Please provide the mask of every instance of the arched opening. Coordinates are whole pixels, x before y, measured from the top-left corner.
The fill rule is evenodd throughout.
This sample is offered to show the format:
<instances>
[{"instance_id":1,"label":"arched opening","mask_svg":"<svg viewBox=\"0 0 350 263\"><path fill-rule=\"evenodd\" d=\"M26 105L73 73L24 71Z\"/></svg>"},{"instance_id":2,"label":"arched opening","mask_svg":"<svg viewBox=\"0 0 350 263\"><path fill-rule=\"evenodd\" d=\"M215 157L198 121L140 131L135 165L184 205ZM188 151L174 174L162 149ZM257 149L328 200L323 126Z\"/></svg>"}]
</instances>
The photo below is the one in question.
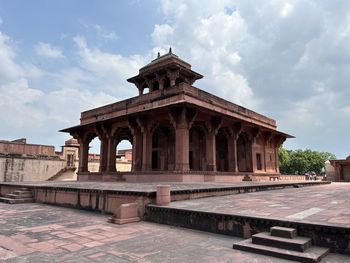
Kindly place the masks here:
<instances>
[{"instance_id":1,"label":"arched opening","mask_svg":"<svg viewBox=\"0 0 350 263\"><path fill-rule=\"evenodd\" d=\"M169 88L170 86L170 80L167 76L164 81L164 88Z\"/></svg>"},{"instance_id":2,"label":"arched opening","mask_svg":"<svg viewBox=\"0 0 350 263\"><path fill-rule=\"evenodd\" d=\"M251 172L252 170L251 148L251 143L249 139L247 134L245 132L241 133L237 141L237 158L238 168L239 172Z\"/></svg>"},{"instance_id":3,"label":"arched opening","mask_svg":"<svg viewBox=\"0 0 350 263\"><path fill-rule=\"evenodd\" d=\"M132 143L127 139L123 139L117 144L116 151L116 169L117 171L126 172L130 172L132 169L132 160L133 156L132 147Z\"/></svg>"},{"instance_id":4,"label":"arched opening","mask_svg":"<svg viewBox=\"0 0 350 263\"><path fill-rule=\"evenodd\" d=\"M130 129L126 127L122 127L124 128L118 128L115 134L116 144L116 170L118 171L125 172L132 171L132 160L133 156L132 145L132 135Z\"/></svg>"},{"instance_id":5,"label":"arched opening","mask_svg":"<svg viewBox=\"0 0 350 263\"><path fill-rule=\"evenodd\" d=\"M198 126L195 126L190 129L189 136L189 162L190 170L201 171L206 170L206 140L204 131Z\"/></svg>"},{"instance_id":6,"label":"arched opening","mask_svg":"<svg viewBox=\"0 0 350 263\"><path fill-rule=\"evenodd\" d=\"M175 166L175 132L173 128L169 125L159 125L153 133L152 138L152 170L173 170Z\"/></svg>"},{"instance_id":7,"label":"arched opening","mask_svg":"<svg viewBox=\"0 0 350 263\"><path fill-rule=\"evenodd\" d=\"M101 148L101 143L100 139L97 136L91 141L89 145L88 164L88 171L91 172L99 172L100 163L101 153L100 154Z\"/></svg>"},{"instance_id":8,"label":"arched opening","mask_svg":"<svg viewBox=\"0 0 350 263\"><path fill-rule=\"evenodd\" d=\"M183 78L177 78L175 82L176 85L180 84L180 83L184 82Z\"/></svg>"},{"instance_id":9,"label":"arched opening","mask_svg":"<svg viewBox=\"0 0 350 263\"><path fill-rule=\"evenodd\" d=\"M158 81L154 81L152 87L152 91L160 90L159 89L159 85Z\"/></svg>"},{"instance_id":10,"label":"arched opening","mask_svg":"<svg viewBox=\"0 0 350 263\"><path fill-rule=\"evenodd\" d=\"M224 129L220 129L217 134L215 140L216 138L216 165L217 171L224 171L224 172L228 171L228 146L227 137L223 130Z\"/></svg>"}]
</instances>

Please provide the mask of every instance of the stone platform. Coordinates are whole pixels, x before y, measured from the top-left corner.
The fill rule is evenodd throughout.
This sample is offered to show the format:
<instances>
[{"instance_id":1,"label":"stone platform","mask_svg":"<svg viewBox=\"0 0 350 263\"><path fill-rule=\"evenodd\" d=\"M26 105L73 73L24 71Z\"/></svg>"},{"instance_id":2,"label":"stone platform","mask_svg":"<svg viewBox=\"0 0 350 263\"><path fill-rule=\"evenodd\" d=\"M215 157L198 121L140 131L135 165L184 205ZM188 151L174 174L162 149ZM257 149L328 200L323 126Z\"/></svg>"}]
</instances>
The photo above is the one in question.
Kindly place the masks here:
<instances>
[{"instance_id":1,"label":"stone platform","mask_svg":"<svg viewBox=\"0 0 350 263\"><path fill-rule=\"evenodd\" d=\"M232 243L241 242L241 238L215 234L199 231L156 224L148 222L141 222L124 225L119 225L107 223L108 215L73 209L42 204L25 204L11 205L0 202L0 262L12 263L17 262L35 263L42 262L63 262L67 263L86 262L136 262L140 263L167 262L179 263L188 262L199 263L203 262L282 263L294 263L292 261L254 254L232 249ZM349 262L349 256L331 253L321 263Z\"/></svg>"},{"instance_id":2,"label":"stone platform","mask_svg":"<svg viewBox=\"0 0 350 263\"><path fill-rule=\"evenodd\" d=\"M264 191L239 195L230 195L175 202L167 206L147 205L147 219L154 222L185 227L217 233L248 238L253 234L269 230L271 226L280 226L296 228L300 236L311 237L314 245L329 247L333 251L350 254L350 201L350 184L344 183L334 183L330 184L311 187L293 188L271 191Z\"/></svg>"},{"instance_id":3,"label":"stone platform","mask_svg":"<svg viewBox=\"0 0 350 263\"><path fill-rule=\"evenodd\" d=\"M25 187L33 192L35 202L59 205L78 208L93 210L109 213L113 213L121 204L132 203L137 203L139 215L143 219L146 205L151 204L156 202L156 189L157 185L165 183L135 183L111 182L63 182L47 181L42 182L0 183L0 195L3 196L10 194L19 189ZM292 188L296 185L303 186L308 186L329 183L318 181L275 181L273 182L238 182L233 184L213 183L170 183L166 182L171 188L171 200L175 201L227 195L287 188Z\"/></svg>"},{"instance_id":4,"label":"stone platform","mask_svg":"<svg viewBox=\"0 0 350 263\"><path fill-rule=\"evenodd\" d=\"M300 181L305 180L305 175L282 175L274 173L260 173L256 172L253 174L250 172L227 172L215 171L217 172L209 171L188 171L184 172L178 171L138 171L136 172L78 172L78 181L82 181L87 182L91 181L100 182L117 182L140 183L150 183L165 182L198 183L237 183L248 180L251 181L262 181L266 182L271 181Z\"/></svg>"}]
</instances>

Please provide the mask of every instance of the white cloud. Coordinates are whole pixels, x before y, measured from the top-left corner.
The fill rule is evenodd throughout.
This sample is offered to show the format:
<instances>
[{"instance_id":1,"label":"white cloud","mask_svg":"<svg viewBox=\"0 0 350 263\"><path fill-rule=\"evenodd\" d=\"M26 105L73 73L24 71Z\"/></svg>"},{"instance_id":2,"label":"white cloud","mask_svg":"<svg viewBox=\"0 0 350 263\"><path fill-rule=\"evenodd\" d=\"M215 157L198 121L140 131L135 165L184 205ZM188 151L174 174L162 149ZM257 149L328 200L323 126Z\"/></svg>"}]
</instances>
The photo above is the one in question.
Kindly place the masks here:
<instances>
[{"instance_id":1,"label":"white cloud","mask_svg":"<svg viewBox=\"0 0 350 263\"><path fill-rule=\"evenodd\" d=\"M0 133L9 139L24 136L39 143L44 143L60 145L67 136L56 132L60 129L77 124L80 117L80 112L114 102L120 99L106 93L106 82L111 86L107 88L112 88L112 83L121 82L118 77L112 77L105 73L108 69L108 65L99 67L98 65L105 63L114 63L114 69L118 70L116 64L127 61L131 64L123 65L130 67L133 62L129 59L117 56L118 60L108 59L108 54L95 49L91 51L83 39L75 39L79 44L76 51L83 67L68 67L51 72L47 70L43 71L30 64L20 64L15 61L17 53L11 46L9 37L0 33L0 92L1 96L0 105L0 120L2 124L0 128ZM118 92L120 87L114 86L116 95L123 96ZM36 88L32 86L35 79Z\"/></svg>"},{"instance_id":2,"label":"white cloud","mask_svg":"<svg viewBox=\"0 0 350 263\"><path fill-rule=\"evenodd\" d=\"M52 44L40 42L35 46L35 51L37 55L44 57L56 59L59 58L63 58L64 56L62 51L61 48L50 45Z\"/></svg>"},{"instance_id":3,"label":"white cloud","mask_svg":"<svg viewBox=\"0 0 350 263\"><path fill-rule=\"evenodd\" d=\"M287 17L293 10L293 6L292 4L287 2L288 3L284 3L282 8L280 12L280 15L283 17Z\"/></svg>"},{"instance_id":4,"label":"white cloud","mask_svg":"<svg viewBox=\"0 0 350 263\"><path fill-rule=\"evenodd\" d=\"M16 46L10 38L6 35L0 32L0 85L9 83L25 77L31 77L35 78L40 76L42 72L37 67L30 63L23 63L21 64L16 62L16 54L14 50L15 46Z\"/></svg>"},{"instance_id":5,"label":"white cloud","mask_svg":"<svg viewBox=\"0 0 350 263\"><path fill-rule=\"evenodd\" d=\"M350 2L337 3L299 0L293 1L281 1L277 0L252 2L244 0L192 1L177 1L165 0L160 2L167 26L174 29L171 35L164 34L162 41L154 41L158 48L163 48L164 43L175 41L173 50L192 64L193 69L203 74L205 78L196 84L199 87L253 109L277 120L279 127L286 132L296 135L297 139L291 140L286 144L292 147L298 147L332 151L340 155L347 156L350 146L347 139L347 132L350 128L350 123L343 120L349 117L349 95L350 69L347 65L350 61L350 48L348 44L350 40ZM155 26L153 34L159 31Z\"/></svg>"},{"instance_id":6,"label":"white cloud","mask_svg":"<svg viewBox=\"0 0 350 263\"><path fill-rule=\"evenodd\" d=\"M33 129L41 120L45 113L41 111L35 107L35 103L36 103L43 97L44 93L40 90L34 89L28 87L28 81L25 79L18 79L17 81L7 84L1 85L0 88L1 99L0 102L0 112L8 114L1 114L0 118L3 127L10 127L15 130L18 129Z\"/></svg>"},{"instance_id":7,"label":"white cloud","mask_svg":"<svg viewBox=\"0 0 350 263\"><path fill-rule=\"evenodd\" d=\"M153 42L157 45L163 46L166 45L171 46L171 37L173 36L174 32L174 28L167 24L161 24L163 25L156 24L154 30L152 34L152 38Z\"/></svg>"},{"instance_id":8,"label":"white cloud","mask_svg":"<svg viewBox=\"0 0 350 263\"><path fill-rule=\"evenodd\" d=\"M152 34L152 39L156 49L163 50L170 46L174 46L173 51L178 55L192 64L194 70L199 72L204 75L204 79L194 85L207 90L219 96L222 96L236 103L253 106L257 103L253 99L253 93L246 78L236 69L241 64L241 57L238 48L243 42L247 34L247 28L246 23L239 13L225 6L226 1L221 1L213 3L210 1L202 5L199 1L182 1L174 3L173 1L164 1L162 4L162 9L171 23L167 23L160 25L156 24ZM201 8L197 8L200 4Z\"/></svg>"},{"instance_id":9,"label":"white cloud","mask_svg":"<svg viewBox=\"0 0 350 263\"><path fill-rule=\"evenodd\" d=\"M94 83L96 84L95 89L99 88L99 89L107 92L120 98L126 98L137 94L137 88L126 88L131 85L126 82L126 79L138 73L138 69L150 61L139 55L133 55L126 57L116 54L101 51L98 47L89 47L84 37L80 36L77 36L73 39L77 46L77 52L79 56L79 64L82 69L86 71L85 73L94 79Z\"/></svg>"},{"instance_id":10,"label":"white cloud","mask_svg":"<svg viewBox=\"0 0 350 263\"><path fill-rule=\"evenodd\" d=\"M101 26L97 24L96 24L94 25L93 26L93 27L96 31L98 35L105 39L110 40L117 40L119 38L117 34L115 32L106 30L106 29Z\"/></svg>"},{"instance_id":11,"label":"white cloud","mask_svg":"<svg viewBox=\"0 0 350 263\"><path fill-rule=\"evenodd\" d=\"M11 47L10 38L6 35L0 32L0 84L9 81L13 80L22 75L22 70L21 66L16 64L14 60L15 60L15 53Z\"/></svg>"}]
</instances>

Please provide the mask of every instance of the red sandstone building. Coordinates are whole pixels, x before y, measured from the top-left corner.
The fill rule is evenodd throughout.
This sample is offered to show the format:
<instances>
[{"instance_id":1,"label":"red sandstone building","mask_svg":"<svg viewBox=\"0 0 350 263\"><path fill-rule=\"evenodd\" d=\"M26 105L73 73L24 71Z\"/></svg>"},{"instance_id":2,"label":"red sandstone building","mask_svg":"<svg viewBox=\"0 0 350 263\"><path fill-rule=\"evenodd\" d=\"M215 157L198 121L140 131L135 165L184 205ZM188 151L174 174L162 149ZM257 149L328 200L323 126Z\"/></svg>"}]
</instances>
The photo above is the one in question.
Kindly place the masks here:
<instances>
[{"instance_id":1,"label":"red sandstone building","mask_svg":"<svg viewBox=\"0 0 350 263\"><path fill-rule=\"evenodd\" d=\"M333 166L334 170L330 172L330 176L328 175L327 174L328 180L337 181L350 181L350 157L349 155L346 159L330 160L329 161L332 166Z\"/></svg>"},{"instance_id":2,"label":"red sandstone building","mask_svg":"<svg viewBox=\"0 0 350 263\"><path fill-rule=\"evenodd\" d=\"M147 65L141 68L138 75L127 80L136 86L139 92L139 96L87 111L81 113L80 125L62 130L69 133L79 141L80 151L78 180L108 180L145 181L232 181L241 180L248 175L258 180L276 177L279 173L278 149L284 141L292 136L278 131L274 120L206 92L193 86L194 82L204 76L191 69L191 65L184 61L170 51L166 55L160 56ZM132 160L132 173L117 173L115 164L116 146L123 139L130 141L133 147ZM88 172L88 156L89 144L95 137L99 138L101 143L100 156L100 171L96 173Z\"/></svg>"}]
</instances>

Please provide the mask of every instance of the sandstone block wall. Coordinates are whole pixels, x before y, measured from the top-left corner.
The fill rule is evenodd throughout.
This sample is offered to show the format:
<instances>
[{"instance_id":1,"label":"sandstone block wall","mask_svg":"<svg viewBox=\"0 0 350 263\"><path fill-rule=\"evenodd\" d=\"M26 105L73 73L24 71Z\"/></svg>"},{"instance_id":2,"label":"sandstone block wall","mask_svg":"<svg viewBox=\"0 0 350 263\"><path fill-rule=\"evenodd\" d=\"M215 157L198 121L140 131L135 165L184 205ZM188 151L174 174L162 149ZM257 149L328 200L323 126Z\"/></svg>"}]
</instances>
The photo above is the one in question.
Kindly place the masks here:
<instances>
[{"instance_id":1,"label":"sandstone block wall","mask_svg":"<svg viewBox=\"0 0 350 263\"><path fill-rule=\"evenodd\" d=\"M41 158L16 157L4 156L0 156L0 181L5 182L11 182L34 181L41 181L46 180L51 177L57 173L66 166L66 160L44 158L40 159Z\"/></svg>"}]
</instances>

